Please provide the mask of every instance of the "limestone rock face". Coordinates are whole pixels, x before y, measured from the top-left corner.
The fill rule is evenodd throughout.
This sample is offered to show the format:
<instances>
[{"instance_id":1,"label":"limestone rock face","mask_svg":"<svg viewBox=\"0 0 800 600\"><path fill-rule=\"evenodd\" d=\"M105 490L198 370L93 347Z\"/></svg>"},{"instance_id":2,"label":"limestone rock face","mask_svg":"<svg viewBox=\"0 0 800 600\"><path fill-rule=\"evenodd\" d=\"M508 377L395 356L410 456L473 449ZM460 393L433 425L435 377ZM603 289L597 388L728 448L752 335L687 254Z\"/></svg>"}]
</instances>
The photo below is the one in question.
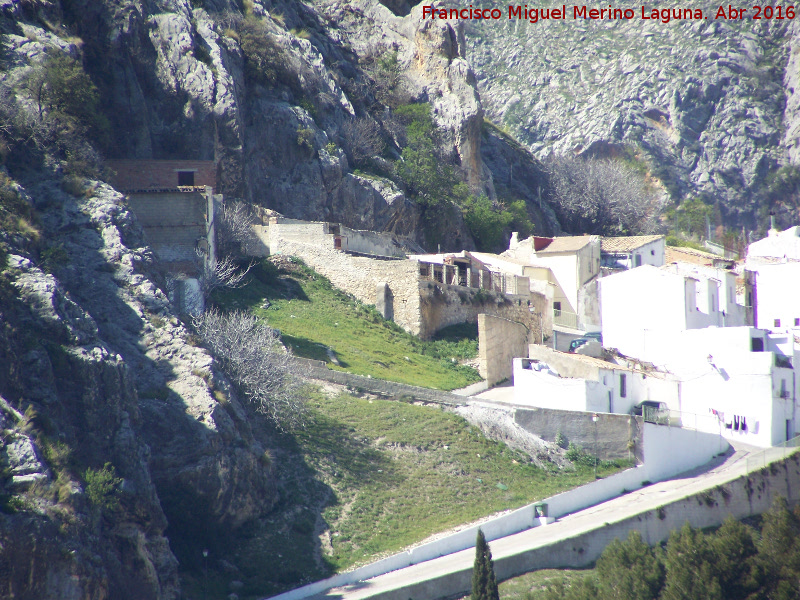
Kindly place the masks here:
<instances>
[{"instance_id":1,"label":"limestone rock face","mask_svg":"<svg viewBox=\"0 0 800 600\"><path fill-rule=\"evenodd\" d=\"M626 148L640 155L676 200L696 195L718 205L728 225L755 226L755 215L774 171L797 160L798 118L797 54L790 50L797 45L798 28L792 20L750 20L734 22L714 18L718 5L700 4L708 19L662 22L658 20L588 20L541 21L535 24L514 20L468 24L466 55L476 72L484 109L491 120L507 127L541 160L552 154L581 154L604 157L625 156Z\"/></svg>"},{"instance_id":2,"label":"limestone rock face","mask_svg":"<svg viewBox=\"0 0 800 600\"><path fill-rule=\"evenodd\" d=\"M14 589L29 589L37 598L102 597L170 599L178 597L177 562L164 533L168 523L176 540L191 538L203 543L269 512L277 499L275 476L263 460L264 448L254 437L250 418L205 350L187 343L188 332L176 318L166 297L150 276L154 259L121 195L105 184L94 183L82 198L74 198L45 180L26 189L28 196L39 204L43 232L58 243L67 257L48 274L25 255L10 255L6 276L13 294L1 293L0 393L23 400L19 408L0 400L1 426L12 433L0 441L0 457L11 477L0 482L0 493L23 494L18 513L0 521L0 540L4 549L0 565L3 581L36 582L32 590L27 582ZM94 508L83 486L85 469L102 469L108 462L121 481L113 510ZM61 531L58 526L66 506L75 513L76 524ZM37 512L31 512L27 502L37 502Z\"/></svg>"}]
</instances>

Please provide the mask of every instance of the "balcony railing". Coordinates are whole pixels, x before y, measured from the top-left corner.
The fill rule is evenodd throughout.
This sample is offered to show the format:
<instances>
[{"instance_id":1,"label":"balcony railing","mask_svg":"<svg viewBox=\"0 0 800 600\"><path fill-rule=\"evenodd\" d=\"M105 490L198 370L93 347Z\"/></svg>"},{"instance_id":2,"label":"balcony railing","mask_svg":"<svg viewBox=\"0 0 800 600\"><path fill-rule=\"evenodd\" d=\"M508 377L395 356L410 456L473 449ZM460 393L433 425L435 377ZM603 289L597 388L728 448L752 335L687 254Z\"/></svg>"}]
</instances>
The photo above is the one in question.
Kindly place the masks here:
<instances>
[{"instance_id":1,"label":"balcony railing","mask_svg":"<svg viewBox=\"0 0 800 600\"><path fill-rule=\"evenodd\" d=\"M553 324L556 325L577 329L578 327L578 323L577 314L562 310L554 310L553 315Z\"/></svg>"}]
</instances>

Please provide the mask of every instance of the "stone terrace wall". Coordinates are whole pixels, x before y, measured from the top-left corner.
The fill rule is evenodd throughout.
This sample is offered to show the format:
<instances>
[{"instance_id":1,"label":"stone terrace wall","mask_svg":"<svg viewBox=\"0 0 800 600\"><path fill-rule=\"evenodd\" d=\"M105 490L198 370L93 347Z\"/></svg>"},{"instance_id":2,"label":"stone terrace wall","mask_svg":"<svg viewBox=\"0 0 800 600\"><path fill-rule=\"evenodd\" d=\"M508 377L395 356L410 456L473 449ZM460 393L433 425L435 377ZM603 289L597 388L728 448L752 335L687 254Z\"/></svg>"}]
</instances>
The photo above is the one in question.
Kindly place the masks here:
<instances>
[{"instance_id":1,"label":"stone terrace wall","mask_svg":"<svg viewBox=\"0 0 800 600\"><path fill-rule=\"evenodd\" d=\"M429 337L441 328L458 323L477 322L479 314L484 313L503 318L523 324L529 330L538 330L538 317L534 317L530 310L530 296L512 296L480 289L438 283L429 280L419 282L421 322L419 335L424 338Z\"/></svg>"},{"instance_id":2,"label":"stone terrace wall","mask_svg":"<svg viewBox=\"0 0 800 600\"><path fill-rule=\"evenodd\" d=\"M299 257L318 272L328 278L334 286L351 294L363 302L369 304L376 304L378 285L384 283L388 285L390 293L391 312L394 322L411 333L422 334L417 263L409 260L382 260L350 255L327 247L302 242L297 240L281 239L278 251L282 254Z\"/></svg>"},{"instance_id":3,"label":"stone terrace wall","mask_svg":"<svg viewBox=\"0 0 800 600\"><path fill-rule=\"evenodd\" d=\"M487 382L490 387L498 382L511 378L513 366L512 359L527 354L528 336L529 332L523 324L487 314L478 314L479 336L479 370L481 375Z\"/></svg>"}]
</instances>

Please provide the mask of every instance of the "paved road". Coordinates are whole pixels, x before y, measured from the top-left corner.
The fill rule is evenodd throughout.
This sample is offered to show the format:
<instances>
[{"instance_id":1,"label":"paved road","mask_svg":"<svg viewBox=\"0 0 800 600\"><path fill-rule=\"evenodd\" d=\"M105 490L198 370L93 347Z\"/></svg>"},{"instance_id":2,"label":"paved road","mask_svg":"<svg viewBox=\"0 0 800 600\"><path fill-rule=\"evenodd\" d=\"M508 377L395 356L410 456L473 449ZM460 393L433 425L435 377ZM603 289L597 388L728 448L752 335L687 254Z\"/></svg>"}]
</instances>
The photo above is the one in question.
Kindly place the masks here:
<instances>
[{"instance_id":1,"label":"paved road","mask_svg":"<svg viewBox=\"0 0 800 600\"><path fill-rule=\"evenodd\" d=\"M490 545L495 560L514 555L564 539L597 529L603 524L616 522L715 487L744 475L748 456L761 452L760 448L736 444L735 452L675 479L655 484L634 492L561 518L553 524L535 528L493 541ZM474 549L469 549L383 575L361 583L334 589L314 597L320 599L358 600L405 587L413 582L418 582L471 568L474 560ZM776 457L783 455L783 449L772 448Z\"/></svg>"}]
</instances>

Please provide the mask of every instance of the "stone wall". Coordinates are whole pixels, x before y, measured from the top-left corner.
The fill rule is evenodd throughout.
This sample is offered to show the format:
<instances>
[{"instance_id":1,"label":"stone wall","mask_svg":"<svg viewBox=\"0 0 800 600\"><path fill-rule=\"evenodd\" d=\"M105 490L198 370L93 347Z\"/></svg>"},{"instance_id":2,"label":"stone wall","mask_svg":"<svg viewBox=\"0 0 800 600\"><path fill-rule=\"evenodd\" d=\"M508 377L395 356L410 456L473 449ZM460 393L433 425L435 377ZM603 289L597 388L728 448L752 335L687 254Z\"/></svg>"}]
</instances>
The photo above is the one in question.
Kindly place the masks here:
<instances>
[{"instance_id":1,"label":"stone wall","mask_svg":"<svg viewBox=\"0 0 800 600\"><path fill-rule=\"evenodd\" d=\"M451 325L465 322L476 323L479 315L483 313L505 318L522 324L529 330L538 331L538 317L534 318L530 308L530 296L513 296L487 290L439 283L428 280L419 282L420 308L421 316L419 336L426 338L442 328Z\"/></svg>"},{"instance_id":2,"label":"stone wall","mask_svg":"<svg viewBox=\"0 0 800 600\"><path fill-rule=\"evenodd\" d=\"M110 181L113 187L122 191L154 189L169 189L178 187L178 171L189 171L194 173L194 186L210 186L213 190L216 186L216 164L212 161L190 160L110 160L105 163L114 173Z\"/></svg>"},{"instance_id":3,"label":"stone wall","mask_svg":"<svg viewBox=\"0 0 800 600\"><path fill-rule=\"evenodd\" d=\"M582 448L589 454L598 456L601 460L624 459L635 457L640 463L642 459L642 417L604 413L597 413L597 421L593 421L593 413L553 409L517 408L514 417L517 424L527 431L536 435L549 442L555 442L557 435L560 431L566 443L573 443Z\"/></svg>"},{"instance_id":4,"label":"stone wall","mask_svg":"<svg viewBox=\"0 0 800 600\"><path fill-rule=\"evenodd\" d=\"M479 371L481 375L487 382L489 386L504 380L510 379L512 375L512 359L519 356L525 356L527 352L529 330L525 325L507 319L486 314L478 314L479 343Z\"/></svg>"},{"instance_id":5,"label":"stone wall","mask_svg":"<svg viewBox=\"0 0 800 600\"><path fill-rule=\"evenodd\" d=\"M389 286L391 304L385 308L393 317L394 322L411 333L422 334L420 307L420 294L416 263L408 260L382 260L350 255L333 249L332 245L327 247L292 239L281 239L278 252L285 255L297 256L318 272L328 278L334 286L351 294L364 303L373 305L377 303L378 285L384 283Z\"/></svg>"}]
</instances>

